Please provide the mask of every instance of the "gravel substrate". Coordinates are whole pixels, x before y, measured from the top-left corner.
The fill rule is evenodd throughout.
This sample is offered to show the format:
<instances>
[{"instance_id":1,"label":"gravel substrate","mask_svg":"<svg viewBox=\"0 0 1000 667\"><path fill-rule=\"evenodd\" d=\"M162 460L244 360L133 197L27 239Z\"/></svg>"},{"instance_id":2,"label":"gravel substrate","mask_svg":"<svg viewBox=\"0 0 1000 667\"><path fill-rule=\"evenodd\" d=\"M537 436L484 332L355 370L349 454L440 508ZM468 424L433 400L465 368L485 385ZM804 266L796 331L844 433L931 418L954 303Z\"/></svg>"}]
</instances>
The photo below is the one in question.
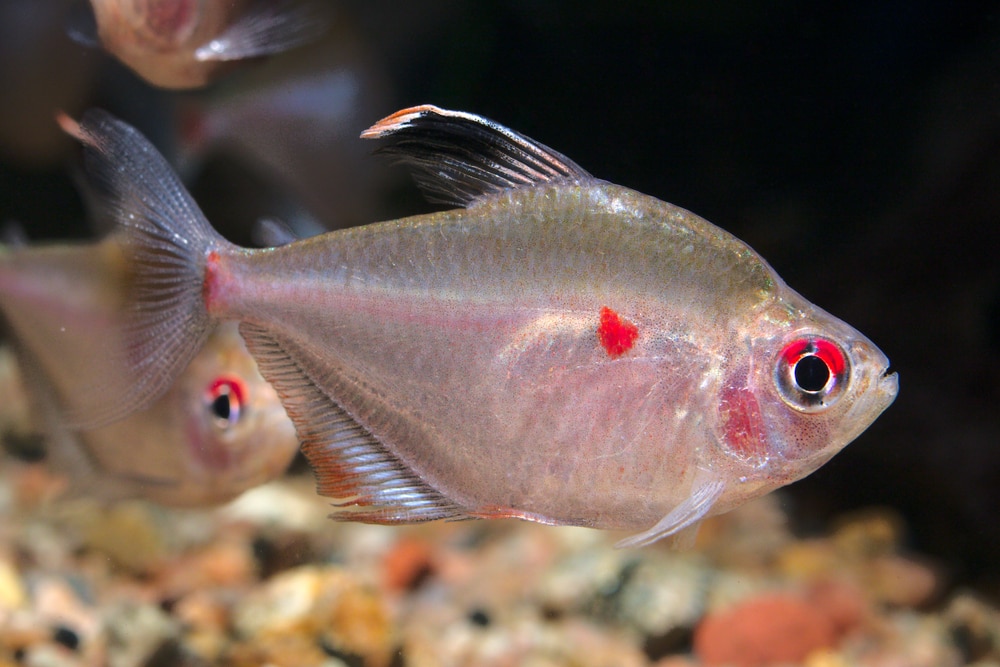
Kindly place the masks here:
<instances>
[{"instance_id":1,"label":"gravel substrate","mask_svg":"<svg viewBox=\"0 0 1000 667\"><path fill-rule=\"evenodd\" d=\"M618 535L583 529L546 527L516 521L435 523L401 528L335 523L326 518L326 501L313 493L311 476L290 477L255 490L227 506L211 511L176 511L136 501L107 506L84 500L59 501L59 484L38 466L3 460L0 483L0 667L224 665L324 666L584 666L806 665L810 667L944 667L967 664L1000 665L1000 619L996 610L971 592L948 589L944 569L901 549L905 527L892 511L875 509L843 518L827 536L796 540L788 531L777 494L704 524L696 549L677 553L659 545L637 550L614 550Z\"/></svg>"}]
</instances>

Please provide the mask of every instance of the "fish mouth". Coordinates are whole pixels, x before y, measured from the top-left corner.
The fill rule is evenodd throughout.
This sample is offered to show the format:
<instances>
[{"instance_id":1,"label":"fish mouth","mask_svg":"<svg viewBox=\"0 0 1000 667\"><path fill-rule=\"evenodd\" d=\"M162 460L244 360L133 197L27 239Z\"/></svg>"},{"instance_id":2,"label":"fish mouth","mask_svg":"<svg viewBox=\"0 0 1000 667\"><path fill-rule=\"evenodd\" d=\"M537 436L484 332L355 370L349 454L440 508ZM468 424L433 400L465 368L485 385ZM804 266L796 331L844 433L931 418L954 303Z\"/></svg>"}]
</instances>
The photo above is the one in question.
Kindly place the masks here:
<instances>
[{"instance_id":1,"label":"fish mouth","mask_svg":"<svg viewBox=\"0 0 1000 667\"><path fill-rule=\"evenodd\" d=\"M877 392L884 398L885 402L883 409L891 404L898 394L899 382L898 374L892 368L886 359L886 364L884 369L877 380Z\"/></svg>"},{"instance_id":2,"label":"fish mouth","mask_svg":"<svg viewBox=\"0 0 1000 667\"><path fill-rule=\"evenodd\" d=\"M847 416L848 421L860 418L867 419L868 424L891 405L897 396L899 379L887 356L865 338L854 343L851 347L851 353L856 362L856 366L859 371L857 378L859 382L857 398L850 407Z\"/></svg>"}]
</instances>

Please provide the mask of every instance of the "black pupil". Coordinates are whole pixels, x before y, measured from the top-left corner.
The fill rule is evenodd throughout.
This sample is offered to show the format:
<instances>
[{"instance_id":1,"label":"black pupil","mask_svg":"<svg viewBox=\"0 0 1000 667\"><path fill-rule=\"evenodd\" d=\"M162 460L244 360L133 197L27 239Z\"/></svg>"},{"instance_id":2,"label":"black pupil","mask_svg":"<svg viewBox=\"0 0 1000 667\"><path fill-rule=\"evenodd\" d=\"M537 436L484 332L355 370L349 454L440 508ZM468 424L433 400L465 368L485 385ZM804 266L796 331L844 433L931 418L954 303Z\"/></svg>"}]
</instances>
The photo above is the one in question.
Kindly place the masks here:
<instances>
[{"instance_id":1,"label":"black pupil","mask_svg":"<svg viewBox=\"0 0 1000 667\"><path fill-rule=\"evenodd\" d=\"M211 406L213 413L219 418L226 421L230 420L232 414L230 398L228 393L223 393L214 399Z\"/></svg>"},{"instance_id":2,"label":"black pupil","mask_svg":"<svg viewBox=\"0 0 1000 667\"><path fill-rule=\"evenodd\" d=\"M807 392L817 392L823 389L826 385L830 377L830 370L826 363L820 357L813 355L809 355L801 358L795 365L794 372L795 382L800 389Z\"/></svg>"}]
</instances>

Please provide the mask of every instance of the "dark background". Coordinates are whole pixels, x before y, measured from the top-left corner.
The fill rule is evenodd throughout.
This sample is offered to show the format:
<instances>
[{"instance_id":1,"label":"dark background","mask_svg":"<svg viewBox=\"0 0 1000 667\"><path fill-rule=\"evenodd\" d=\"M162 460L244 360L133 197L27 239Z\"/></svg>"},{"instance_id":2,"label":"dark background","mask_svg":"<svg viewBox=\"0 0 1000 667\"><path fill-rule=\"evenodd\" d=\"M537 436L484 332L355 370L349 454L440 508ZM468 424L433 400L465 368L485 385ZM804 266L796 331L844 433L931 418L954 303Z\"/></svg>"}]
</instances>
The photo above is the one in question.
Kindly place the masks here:
<instances>
[{"instance_id":1,"label":"dark background","mask_svg":"<svg viewBox=\"0 0 1000 667\"><path fill-rule=\"evenodd\" d=\"M402 106L426 102L485 115L556 148L596 175L689 208L742 238L765 257L794 289L864 332L890 356L902 384L898 400L870 429L829 464L793 488L788 505L803 532L818 530L836 513L868 505L888 505L905 514L911 548L938 557L954 582L973 582L989 593L1000 594L1000 228L1000 12L994 3L893 2L845 4L833 10L822 3L743 2L364 2L360 0L336 5L379 81L376 107L357 130ZM73 146L60 139L23 150L15 146L57 106L76 113L92 104L102 105L145 129L171 156L182 95L152 90L99 53L60 43L59 1L6 0L0 13L0 101L0 220L18 220L33 239L89 234L72 182ZM201 167L185 174L206 208L224 214L234 206L216 175L225 168ZM357 215L356 222L429 209L405 186ZM55 26L47 40L11 44L10 30L27 31L16 21ZM68 64L55 70L37 64L58 54Z\"/></svg>"}]
</instances>

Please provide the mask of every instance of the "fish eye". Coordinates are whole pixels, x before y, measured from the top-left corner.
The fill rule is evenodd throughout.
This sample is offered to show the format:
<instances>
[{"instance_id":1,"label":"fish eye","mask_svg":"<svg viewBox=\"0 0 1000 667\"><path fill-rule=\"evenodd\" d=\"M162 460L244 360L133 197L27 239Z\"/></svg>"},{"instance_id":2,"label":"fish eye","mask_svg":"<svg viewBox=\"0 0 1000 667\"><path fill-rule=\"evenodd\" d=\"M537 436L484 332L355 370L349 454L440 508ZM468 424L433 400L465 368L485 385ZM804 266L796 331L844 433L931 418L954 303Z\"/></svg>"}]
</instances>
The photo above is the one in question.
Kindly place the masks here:
<instances>
[{"instance_id":1,"label":"fish eye","mask_svg":"<svg viewBox=\"0 0 1000 667\"><path fill-rule=\"evenodd\" d=\"M799 411L812 413L822 411L832 406L841 396L849 378L849 366L846 354L838 345L824 338L811 336L794 340L783 348L779 356L775 372L775 380L779 393L786 404Z\"/></svg>"},{"instance_id":2,"label":"fish eye","mask_svg":"<svg viewBox=\"0 0 1000 667\"><path fill-rule=\"evenodd\" d=\"M233 377L222 377L215 380L209 387L206 397L207 406L216 424L221 428L228 428L233 426L240 420L244 403L244 387L242 381Z\"/></svg>"},{"instance_id":3,"label":"fish eye","mask_svg":"<svg viewBox=\"0 0 1000 667\"><path fill-rule=\"evenodd\" d=\"M810 354L802 357L795 363L793 372L796 385L803 391L811 393L822 391L831 376L830 369L826 362L817 355Z\"/></svg>"}]
</instances>

